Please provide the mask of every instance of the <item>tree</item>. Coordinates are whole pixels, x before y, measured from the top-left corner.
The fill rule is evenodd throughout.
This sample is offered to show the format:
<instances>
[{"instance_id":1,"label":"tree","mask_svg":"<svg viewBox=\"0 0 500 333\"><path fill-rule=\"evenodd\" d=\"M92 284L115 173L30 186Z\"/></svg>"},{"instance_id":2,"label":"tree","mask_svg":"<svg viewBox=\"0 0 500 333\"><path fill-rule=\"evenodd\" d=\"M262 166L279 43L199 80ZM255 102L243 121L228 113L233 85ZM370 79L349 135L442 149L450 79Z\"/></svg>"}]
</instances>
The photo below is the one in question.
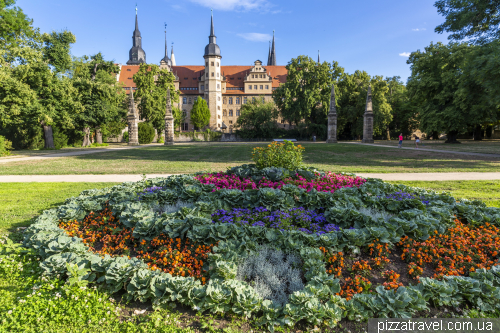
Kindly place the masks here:
<instances>
[{"instance_id":1,"label":"tree","mask_svg":"<svg viewBox=\"0 0 500 333\"><path fill-rule=\"evenodd\" d=\"M127 113L126 96L121 86L116 83L116 75L119 71L119 67L112 61L108 61L104 60L103 55L99 53L93 56L80 58L74 61L71 75L73 84L76 89L79 100L83 106L84 110L76 119L79 130L83 132L83 141L82 146L88 146L91 142L91 129L95 130L97 143L102 143L102 135L101 126L114 122L119 122L125 118Z\"/></svg>"},{"instance_id":2,"label":"tree","mask_svg":"<svg viewBox=\"0 0 500 333\"><path fill-rule=\"evenodd\" d=\"M366 101L368 85L371 84L374 119L374 135L377 136L387 135L387 128L392 120L392 110L390 105L387 101L387 96L389 89L386 81L380 76L370 77L365 71L357 71L352 74L346 74L342 76L336 86L336 91L338 108L337 109L338 115L337 124L339 136L347 139L360 138L363 133L364 114L366 106Z\"/></svg>"},{"instance_id":3,"label":"tree","mask_svg":"<svg viewBox=\"0 0 500 333\"><path fill-rule=\"evenodd\" d=\"M210 111L207 104L205 100L200 97L199 96L195 102L194 101L193 107L191 111L191 122L197 129L201 129L208 125L210 121Z\"/></svg>"},{"instance_id":4,"label":"tree","mask_svg":"<svg viewBox=\"0 0 500 333\"><path fill-rule=\"evenodd\" d=\"M241 114L236 123L239 135L245 138L271 138L277 136L278 128L277 124L278 112L273 102L262 103L261 98L259 98L241 106Z\"/></svg>"},{"instance_id":5,"label":"tree","mask_svg":"<svg viewBox=\"0 0 500 333\"><path fill-rule=\"evenodd\" d=\"M14 6L16 1L14 0L0 0L0 49L4 50L10 48L14 48L22 43L25 39L29 39L35 35L35 31L32 27L32 20L27 17L19 7Z\"/></svg>"},{"instance_id":6,"label":"tree","mask_svg":"<svg viewBox=\"0 0 500 333\"><path fill-rule=\"evenodd\" d=\"M71 44L74 44L76 41L76 37L69 31L65 30L65 31L58 33L54 31L50 34L45 33L41 36L44 44L43 51L43 60L47 62L54 67L55 71L59 73L66 72L71 69L72 65L72 60L70 52Z\"/></svg>"},{"instance_id":7,"label":"tree","mask_svg":"<svg viewBox=\"0 0 500 333\"><path fill-rule=\"evenodd\" d=\"M401 133L406 137L410 136L418 127L417 114L416 116L415 107L411 102L408 91L398 75L393 77L387 77L385 80L389 90L387 94L387 101L392 110L392 120L388 127L388 136L393 137L397 137Z\"/></svg>"},{"instance_id":8,"label":"tree","mask_svg":"<svg viewBox=\"0 0 500 333\"><path fill-rule=\"evenodd\" d=\"M458 41L468 39L473 43L478 44L483 44L491 41L500 38L500 0L437 0L434 6L437 8L439 14L443 15L446 19L444 23L435 28L436 33L450 32L448 39Z\"/></svg>"},{"instance_id":9,"label":"tree","mask_svg":"<svg viewBox=\"0 0 500 333\"><path fill-rule=\"evenodd\" d=\"M407 62L411 66L412 74L408 81L408 89L413 101L418 107L418 119L420 123L420 129L427 133L443 132L447 134L447 142L455 143L457 135L466 131L469 126L476 123L480 118L476 112L470 110L477 110L474 106L477 100L477 96L467 96L467 91L461 83L463 79L463 74L467 60L471 53L473 48L467 44L451 43L447 45L439 43L431 45L425 48L425 52L418 51L411 54Z\"/></svg>"},{"instance_id":10,"label":"tree","mask_svg":"<svg viewBox=\"0 0 500 333\"><path fill-rule=\"evenodd\" d=\"M136 84L137 90L134 96L139 100L138 107L141 118L151 123L158 132L164 131L165 122L164 119L165 118L167 90L170 89L171 102L177 102L179 97L179 92L175 90L174 82L175 76L167 69L160 69L158 65L150 64L141 64L138 72L133 77L134 83Z\"/></svg>"},{"instance_id":11,"label":"tree","mask_svg":"<svg viewBox=\"0 0 500 333\"><path fill-rule=\"evenodd\" d=\"M326 124L330 98L331 87L334 81L338 79L343 73L344 69L339 66L337 62L329 63L325 62L319 64L309 57L305 56L300 56L291 60L286 67L288 71L287 81L279 87L273 92L273 98L282 118L291 124L297 125L304 120L307 123L320 124Z\"/></svg>"}]
</instances>

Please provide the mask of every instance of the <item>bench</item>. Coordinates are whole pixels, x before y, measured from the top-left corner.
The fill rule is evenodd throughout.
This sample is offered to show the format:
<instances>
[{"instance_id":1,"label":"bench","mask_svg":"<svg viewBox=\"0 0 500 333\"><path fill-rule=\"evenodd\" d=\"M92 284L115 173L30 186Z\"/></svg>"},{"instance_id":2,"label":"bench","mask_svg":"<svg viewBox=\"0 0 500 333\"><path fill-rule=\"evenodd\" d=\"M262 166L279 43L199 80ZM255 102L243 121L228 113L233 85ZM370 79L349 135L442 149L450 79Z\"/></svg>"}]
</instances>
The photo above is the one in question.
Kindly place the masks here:
<instances>
[{"instance_id":1,"label":"bench","mask_svg":"<svg viewBox=\"0 0 500 333\"><path fill-rule=\"evenodd\" d=\"M278 142L282 142L286 141L297 142L297 140L295 139L273 139L273 141Z\"/></svg>"}]
</instances>

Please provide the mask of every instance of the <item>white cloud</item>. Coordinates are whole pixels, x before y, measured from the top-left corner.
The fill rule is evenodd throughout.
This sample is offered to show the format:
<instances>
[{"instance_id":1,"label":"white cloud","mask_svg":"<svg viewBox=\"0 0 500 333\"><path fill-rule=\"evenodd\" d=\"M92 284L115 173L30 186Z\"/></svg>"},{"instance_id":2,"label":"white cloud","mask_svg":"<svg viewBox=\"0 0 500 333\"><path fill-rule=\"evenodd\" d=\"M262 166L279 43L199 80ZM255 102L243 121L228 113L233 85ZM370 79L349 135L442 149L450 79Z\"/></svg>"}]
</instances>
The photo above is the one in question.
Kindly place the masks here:
<instances>
[{"instance_id":1,"label":"white cloud","mask_svg":"<svg viewBox=\"0 0 500 333\"><path fill-rule=\"evenodd\" d=\"M404 53L400 53L399 56L406 57L408 57L412 54L409 52L402 52Z\"/></svg>"},{"instance_id":2,"label":"white cloud","mask_svg":"<svg viewBox=\"0 0 500 333\"><path fill-rule=\"evenodd\" d=\"M254 33L241 33L236 35L250 41L259 42L267 42L272 39L272 36L270 34Z\"/></svg>"},{"instance_id":3,"label":"white cloud","mask_svg":"<svg viewBox=\"0 0 500 333\"><path fill-rule=\"evenodd\" d=\"M248 10L268 10L270 6L269 2L266 0L188 0L190 1L209 8L226 11L241 10L245 11Z\"/></svg>"},{"instance_id":4,"label":"white cloud","mask_svg":"<svg viewBox=\"0 0 500 333\"><path fill-rule=\"evenodd\" d=\"M414 28L416 29L412 29L412 31L424 31L427 29L425 28Z\"/></svg>"}]
</instances>

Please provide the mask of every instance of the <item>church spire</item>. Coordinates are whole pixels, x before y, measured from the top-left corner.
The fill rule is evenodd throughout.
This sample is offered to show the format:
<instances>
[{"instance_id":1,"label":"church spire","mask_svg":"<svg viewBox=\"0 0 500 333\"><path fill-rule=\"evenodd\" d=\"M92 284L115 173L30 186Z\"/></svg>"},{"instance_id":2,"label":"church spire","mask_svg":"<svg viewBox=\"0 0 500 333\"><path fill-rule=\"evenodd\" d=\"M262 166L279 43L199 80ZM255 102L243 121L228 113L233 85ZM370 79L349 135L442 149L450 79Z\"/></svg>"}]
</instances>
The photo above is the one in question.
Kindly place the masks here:
<instances>
[{"instance_id":1,"label":"church spire","mask_svg":"<svg viewBox=\"0 0 500 333\"><path fill-rule=\"evenodd\" d=\"M269 48L268 55L267 66L270 66L271 56L271 41L269 41Z\"/></svg>"},{"instance_id":2,"label":"church spire","mask_svg":"<svg viewBox=\"0 0 500 333\"><path fill-rule=\"evenodd\" d=\"M273 36L271 52L270 61L270 66L276 66L276 58L275 41L275 32L273 29Z\"/></svg>"},{"instance_id":3,"label":"church spire","mask_svg":"<svg viewBox=\"0 0 500 333\"><path fill-rule=\"evenodd\" d=\"M166 28L167 30L167 25L165 22L165 32L164 30L165 36L165 57L168 58L168 54L167 39L167 33Z\"/></svg>"},{"instance_id":4,"label":"church spire","mask_svg":"<svg viewBox=\"0 0 500 333\"><path fill-rule=\"evenodd\" d=\"M176 64L174 52L173 45L174 44L172 41L171 52L171 57L170 57L172 64L172 66L176 66Z\"/></svg>"},{"instance_id":5,"label":"church spire","mask_svg":"<svg viewBox=\"0 0 500 333\"><path fill-rule=\"evenodd\" d=\"M139 30L138 21L137 7L136 5L135 25L135 29L133 33L133 45L129 52L129 60L127 61L127 65L137 65L141 63L146 63L146 55L142 47L142 39L141 34Z\"/></svg>"},{"instance_id":6,"label":"church spire","mask_svg":"<svg viewBox=\"0 0 500 333\"><path fill-rule=\"evenodd\" d=\"M318 49L318 64L321 64L320 57L320 52Z\"/></svg>"},{"instance_id":7,"label":"church spire","mask_svg":"<svg viewBox=\"0 0 500 333\"><path fill-rule=\"evenodd\" d=\"M165 23L164 25L165 29L164 34L165 32L165 46L164 57L161 59L160 64L164 66L165 65L172 66L172 63L168 55L167 35L167 24Z\"/></svg>"}]
</instances>

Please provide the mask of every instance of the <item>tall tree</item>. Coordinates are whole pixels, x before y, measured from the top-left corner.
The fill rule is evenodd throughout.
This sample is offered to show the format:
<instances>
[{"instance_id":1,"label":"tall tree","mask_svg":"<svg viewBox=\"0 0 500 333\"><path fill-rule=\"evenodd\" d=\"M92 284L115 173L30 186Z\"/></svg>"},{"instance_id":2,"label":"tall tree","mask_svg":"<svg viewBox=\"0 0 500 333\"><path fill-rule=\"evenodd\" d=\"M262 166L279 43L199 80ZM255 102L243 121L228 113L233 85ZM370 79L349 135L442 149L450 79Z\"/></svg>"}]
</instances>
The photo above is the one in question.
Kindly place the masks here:
<instances>
[{"instance_id":1,"label":"tall tree","mask_svg":"<svg viewBox=\"0 0 500 333\"><path fill-rule=\"evenodd\" d=\"M425 52L418 51L411 54L407 62L411 66L412 74L408 81L408 89L414 102L419 106L418 117L420 124L420 129L427 133L440 132L445 132L448 138L446 142L451 143L457 142L457 135L466 131L469 126L480 121L478 115L470 110L474 109L476 97L467 96L466 90L460 89L467 60L473 48L467 44L451 43L447 45L440 43L432 44L425 48Z\"/></svg>"},{"instance_id":2,"label":"tall tree","mask_svg":"<svg viewBox=\"0 0 500 333\"><path fill-rule=\"evenodd\" d=\"M282 118L291 124L298 124L303 121L307 123L326 124L330 99L331 85L343 74L344 70L337 62L330 63L324 62L319 64L311 58L302 55L291 60L286 67L288 71L287 81L279 87L273 92L273 98Z\"/></svg>"},{"instance_id":3,"label":"tall tree","mask_svg":"<svg viewBox=\"0 0 500 333\"><path fill-rule=\"evenodd\" d=\"M179 96L179 92L175 90L174 82L175 76L167 69L160 69L158 65L152 64L141 64L138 72L133 77L134 83L136 84L137 90L134 96L139 99L138 107L141 118L151 123L158 132L164 131L165 121L164 122L167 90L170 89L171 99L172 103L178 101Z\"/></svg>"},{"instance_id":4,"label":"tall tree","mask_svg":"<svg viewBox=\"0 0 500 333\"><path fill-rule=\"evenodd\" d=\"M69 31L65 30L65 31L59 33L54 31L51 34L45 33L41 36L44 44L43 51L43 60L47 62L54 67L55 71L59 73L64 73L71 69L72 65L72 60L70 52L71 44L74 44L76 41L76 37Z\"/></svg>"},{"instance_id":5,"label":"tall tree","mask_svg":"<svg viewBox=\"0 0 500 333\"><path fill-rule=\"evenodd\" d=\"M240 135L245 138L271 138L276 136L278 129L277 123L278 112L273 102L262 103L261 98L259 98L241 106L241 114L236 123Z\"/></svg>"},{"instance_id":6,"label":"tall tree","mask_svg":"<svg viewBox=\"0 0 500 333\"><path fill-rule=\"evenodd\" d=\"M381 76L370 77L365 71L356 71L355 73L343 75L336 86L338 118L337 122L339 137L346 139L360 138L363 133L363 125L368 85L372 86L372 96L374 119L374 136L387 136L387 127L392 119L392 110L390 105L387 101L387 94L389 90L387 84Z\"/></svg>"},{"instance_id":7,"label":"tall tree","mask_svg":"<svg viewBox=\"0 0 500 333\"><path fill-rule=\"evenodd\" d=\"M73 85L78 89L78 97L84 108L84 112L77 117L78 128L83 131L83 146L90 146L91 136L91 129L95 130L97 144L102 142L101 126L113 122L117 122L125 118L127 110L126 105L126 96L121 86L116 83L116 75L119 71L119 67L112 61L104 60L103 55L99 53L91 57L86 56L75 61L73 65L72 76Z\"/></svg>"},{"instance_id":8,"label":"tall tree","mask_svg":"<svg viewBox=\"0 0 500 333\"><path fill-rule=\"evenodd\" d=\"M15 6L16 0L0 0L0 49L4 50L8 48L14 48L22 43L26 39L32 38L35 34L35 31L32 26L32 20L28 18L20 8Z\"/></svg>"},{"instance_id":9,"label":"tall tree","mask_svg":"<svg viewBox=\"0 0 500 333\"><path fill-rule=\"evenodd\" d=\"M472 42L478 44L483 44L495 39L500 38L500 0L439 0L434 2L439 14L445 16L445 22L435 28L436 33L450 32L448 39L458 41L468 39Z\"/></svg>"},{"instance_id":10,"label":"tall tree","mask_svg":"<svg viewBox=\"0 0 500 333\"><path fill-rule=\"evenodd\" d=\"M385 80L388 86L387 101L392 110L392 120L388 127L390 137L397 137L401 133L406 137L410 136L418 127L418 123L414 105L411 102L408 91L398 75L393 77L387 77Z\"/></svg>"},{"instance_id":11,"label":"tall tree","mask_svg":"<svg viewBox=\"0 0 500 333\"><path fill-rule=\"evenodd\" d=\"M205 100L200 97L199 96L195 102L194 102L190 118L191 122L197 129L201 129L208 125L210 121L210 111L207 104Z\"/></svg>"}]
</instances>

